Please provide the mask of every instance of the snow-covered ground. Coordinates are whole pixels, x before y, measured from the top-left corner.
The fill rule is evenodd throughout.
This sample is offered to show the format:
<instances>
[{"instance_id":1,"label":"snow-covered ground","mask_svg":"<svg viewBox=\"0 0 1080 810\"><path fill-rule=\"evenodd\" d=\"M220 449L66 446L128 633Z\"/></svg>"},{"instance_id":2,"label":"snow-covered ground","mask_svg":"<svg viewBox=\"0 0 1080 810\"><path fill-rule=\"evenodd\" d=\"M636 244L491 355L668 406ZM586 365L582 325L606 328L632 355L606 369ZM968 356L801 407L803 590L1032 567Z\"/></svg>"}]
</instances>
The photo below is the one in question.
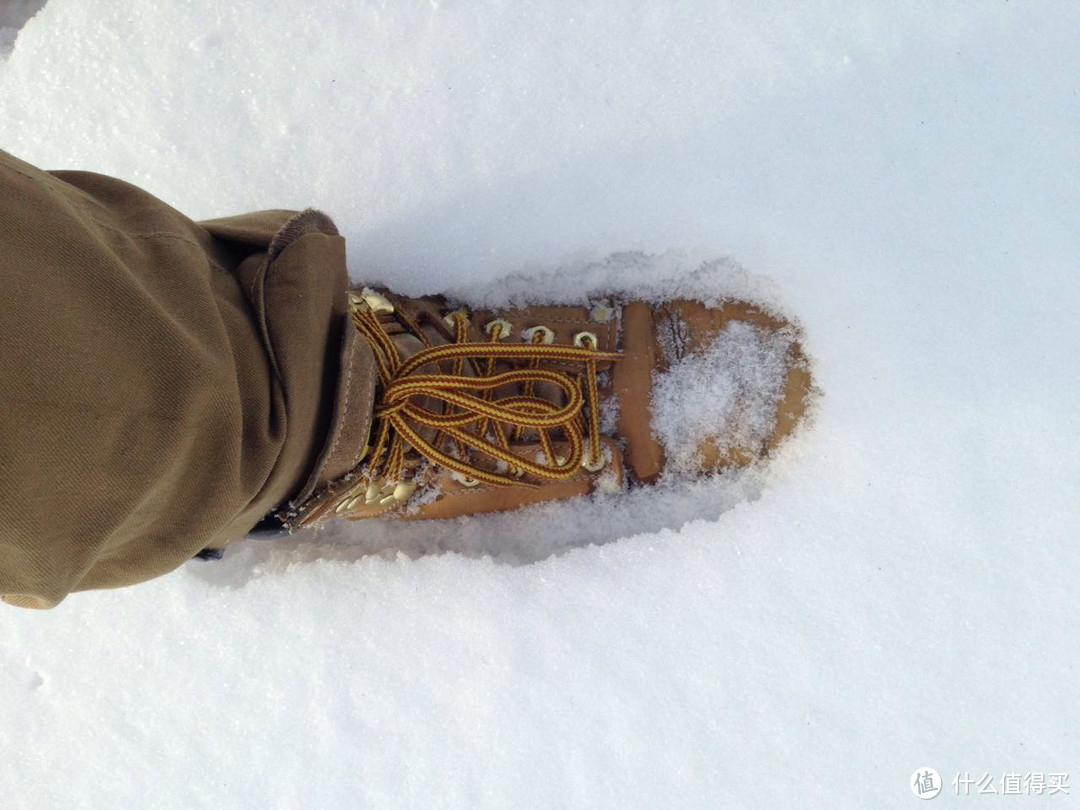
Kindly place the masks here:
<instances>
[{"instance_id":1,"label":"snow-covered ground","mask_svg":"<svg viewBox=\"0 0 1080 810\"><path fill-rule=\"evenodd\" d=\"M994 804L952 777L989 775L1000 794L1008 774L1069 774L1070 794L1011 796L997 801L1065 807L1080 795L1078 539L1080 160L1080 5L1072 2L749 3L715 0L682 3L332 0L300 4L274 0L51 0L24 26L0 72L0 147L44 168L90 168L137 182L197 219L265 207L321 206L347 234L352 275L412 292L488 287L576 296L584 285L656 289L703 256L726 257L723 281L767 290L800 318L821 391L813 421L762 474L613 502L579 503L520 516L432 525L359 524L307 543L241 544L220 563L191 563L173 575L129 590L74 595L52 612L0 610L0 803L4 808L699 807L888 807L914 804L912 772L934 767L947 783L938 803ZM17 2L0 19L0 58L6 33L41 3ZM612 263L588 263L619 250L657 255Z\"/></svg>"},{"instance_id":2,"label":"snow-covered ground","mask_svg":"<svg viewBox=\"0 0 1080 810\"><path fill-rule=\"evenodd\" d=\"M5 0L0 5L0 59L9 56L14 43L20 29L28 20L44 6L46 0Z\"/></svg>"}]
</instances>

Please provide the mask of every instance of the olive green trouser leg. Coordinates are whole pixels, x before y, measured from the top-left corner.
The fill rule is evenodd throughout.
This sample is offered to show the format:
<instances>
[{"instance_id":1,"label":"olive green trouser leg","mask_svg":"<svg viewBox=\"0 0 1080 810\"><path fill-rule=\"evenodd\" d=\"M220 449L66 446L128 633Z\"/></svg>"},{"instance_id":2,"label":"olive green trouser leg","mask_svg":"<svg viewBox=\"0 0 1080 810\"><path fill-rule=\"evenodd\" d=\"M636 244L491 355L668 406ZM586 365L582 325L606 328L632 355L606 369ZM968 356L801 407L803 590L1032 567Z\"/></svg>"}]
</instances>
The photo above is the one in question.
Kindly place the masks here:
<instances>
[{"instance_id":1,"label":"olive green trouser leg","mask_svg":"<svg viewBox=\"0 0 1080 810\"><path fill-rule=\"evenodd\" d=\"M204 547L220 547L244 535L268 510L301 489L323 452L340 386L347 285L343 241L327 218L315 212L268 211L197 224L145 192L119 180L85 172L45 173L0 151L0 593L7 602L28 607L52 607L72 591L128 585L170 572Z\"/></svg>"}]
</instances>

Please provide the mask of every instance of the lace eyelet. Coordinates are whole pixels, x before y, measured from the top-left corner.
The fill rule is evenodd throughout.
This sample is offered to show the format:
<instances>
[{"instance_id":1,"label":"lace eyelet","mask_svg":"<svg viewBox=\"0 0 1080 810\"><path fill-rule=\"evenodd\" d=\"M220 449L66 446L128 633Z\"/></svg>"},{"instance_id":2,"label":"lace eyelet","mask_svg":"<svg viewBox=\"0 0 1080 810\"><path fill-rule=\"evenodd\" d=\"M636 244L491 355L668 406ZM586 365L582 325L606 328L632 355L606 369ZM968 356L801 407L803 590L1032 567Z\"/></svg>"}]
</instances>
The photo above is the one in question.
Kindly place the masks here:
<instances>
[{"instance_id":1,"label":"lace eyelet","mask_svg":"<svg viewBox=\"0 0 1080 810\"><path fill-rule=\"evenodd\" d=\"M552 344L554 341L554 332L549 328L543 325L539 325L522 330L521 336L523 341L529 343ZM542 336L542 340L537 340L533 339L538 335Z\"/></svg>"},{"instance_id":2,"label":"lace eyelet","mask_svg":"<svg viewBox=\"0 0 1080 810\"><path fill-rule=\"evenodd\" d=\"M552 330L545 326L531 326L526 329L522 329L522 339L527 343L555 343L555 334ZM533 340L538 335L542 336L543 340Z\"/></svg>"},{"instance_id":3,"label":"lace eyelet","mask_svg":"<svg viewBox=\"0 0 1080 810\"><path fill-rule=\"evenodd\" d=\"M581 332L574 335L573 342L573 346L581 348L596 349L598 342L597 336L591 332ZM587 342L592 345L586 345Z\"/></svg>"},{"instance_id":4,"label":"lace eyelet","mask_svg":"<svg viewBox=\"0 0 1080 810\"><path fill-rule=\"evenodd\" d=\"M376 315L383 314L390 314L394 313L395 309L393 305L386 297L368 288L364 288L359 294L352 292L349 293L349 299L350 309L356 309L366 306L372 310Z\"/></svg>"},{"instance_id":5,"label":"lace eyelet","mask_svg":"<svg viewBox=\"0 0 1080 810\"><path fill-rule=\"evenodd\" d=\"M503 339L511 336L513 331L512 325L506 320L499 319L489 322L483 327L486 334L491 335L497 332L496 339Z\"/></svg>"},{"instance_id":6,"label":"lace eyelet","mask_svg":"<svg viewBox=\"0 0 1080 810\"><path fill-rule=\"evenodd\" d=\"M443 317L443 321L449 328L454 329L456 328L457 318L460 317L468 318L468 310L462 308L455 311L448 313Z\"/></svg>"},{"instance_id":7,"label":"lace eyelet","mask_svg":"<svg viewBox=\"0 0 1080 810\"><path fill-rule=\"evenodd\" d=\"M416 482L390 482L383 478L378 478L368 483L360 483L337 505L335 512L339 513L353 510L362 506L371 506L376 504L382 506L388 506L406 501L417 488Z\"/></svg>"},{"instance_id":8,"label":"lace eyelet","mask_svg":"<svg viewBox=\"0 0 1080 810\"><path fill-rule=\"evenodd\" d=\"M611 306L603 305L598 305L591 310L590 317L594 323L603 324L609 323L613 318L615 314L615 310Z\"/></svg>"},{"instance_id":9,"label":"lace eyelet","mask_svg":"<svg viewBox=\"0 0 1080 810\"><path fill-rule=\"evenodd\" d=\"M580 465L583 469L594 473L600 471L605 465L607 460L603 452L603 446L601 445L598 461L594 464L589 461L591 454L591 440L585 446Z\"/></svg>"},{"instance_id":10,"label":"lace eyelet","mask_svg":"<svg viewBox=\"0 0 1080 810\"><path fill-rule=\"evenodd\" d=\"M456 481L465 487L470 488L480 486L482 482L457 471L451 471L450 475L452 479Z\"/></svg>"}]
</instances>

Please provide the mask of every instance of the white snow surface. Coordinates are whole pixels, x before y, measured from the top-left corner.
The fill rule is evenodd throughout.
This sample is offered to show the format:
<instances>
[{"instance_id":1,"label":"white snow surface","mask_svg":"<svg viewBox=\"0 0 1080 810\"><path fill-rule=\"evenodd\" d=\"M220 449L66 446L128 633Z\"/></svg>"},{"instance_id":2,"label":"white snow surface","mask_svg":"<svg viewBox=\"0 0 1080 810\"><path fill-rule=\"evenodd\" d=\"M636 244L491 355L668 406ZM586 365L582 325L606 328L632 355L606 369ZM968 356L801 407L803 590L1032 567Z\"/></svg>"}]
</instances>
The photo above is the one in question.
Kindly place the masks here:
<instances>
[{"instance_id":1,"label":"white snow surface","mask_svg":"<svg viewBox=\"0 0 1080 810\"><path fill-rule=\"evenodd\" d=\"M331 0L306 5L275 0L51 0L22 27L0 72L0 147L42 167L94 169L136 182L197 219L260 208L317 206L331 213L346 236L353 277L411 293L443 291L491 300L565 298L614 289L666 297L708 278L716 295L741 290L798 316L821 393L811 423L766 467L716 481L445 524L362 523L290 542L238 544L220 563L191 562L172 575L131 589L74 595L51 612L0 611L0 794L4 808L491 807L900 807L916 802L909 785L916 768L936 768L953 802L952 775L1071 772L1071 793L1080 793L1077 485L1080 168L1080 5L1069 1L899 4L702 0L681 3ZM1065 806L1075 795L1002 798L1036 806ZM0 28L20 26L40 3L24 3Z\"/></svg>"}]
</instances>

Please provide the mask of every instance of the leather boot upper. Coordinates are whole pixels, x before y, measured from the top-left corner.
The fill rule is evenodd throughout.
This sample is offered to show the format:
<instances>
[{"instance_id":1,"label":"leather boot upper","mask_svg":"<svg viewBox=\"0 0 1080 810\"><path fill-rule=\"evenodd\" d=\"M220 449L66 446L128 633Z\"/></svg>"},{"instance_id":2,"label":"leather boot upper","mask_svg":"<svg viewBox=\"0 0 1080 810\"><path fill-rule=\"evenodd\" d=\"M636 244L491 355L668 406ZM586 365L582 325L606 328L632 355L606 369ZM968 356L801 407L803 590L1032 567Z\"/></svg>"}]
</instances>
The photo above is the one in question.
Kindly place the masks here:
<instances>
[{"instance_id":1,"label":"leather boot upper","mask_svg":"<svg viewBox=\"0 0 1080 810\"><path fill-rule=\"evenodd\" d=\"M691 358L700 363L705 352L739 336L731 349L750 372L737 381L715 426L689 438L694 475L764 458L796 425L805 409L811 379L793 325L744 301L728 301L713 307L687 300L660 303L599 301L590 306L547 306L470 311L438 297L411 298L366 289L350 295L357 340L370 347L379 378L360 392L371 405L368 413L354 413L348 430L369 435L352 469L311 492L277 516L290 528L316 525L334 517L357 519L385 515L404 519L443 518L516 508L530 504L654 482L670 470L663 439L680 425L659 430L653 387Z\"/></svg>"}]
</instances>

